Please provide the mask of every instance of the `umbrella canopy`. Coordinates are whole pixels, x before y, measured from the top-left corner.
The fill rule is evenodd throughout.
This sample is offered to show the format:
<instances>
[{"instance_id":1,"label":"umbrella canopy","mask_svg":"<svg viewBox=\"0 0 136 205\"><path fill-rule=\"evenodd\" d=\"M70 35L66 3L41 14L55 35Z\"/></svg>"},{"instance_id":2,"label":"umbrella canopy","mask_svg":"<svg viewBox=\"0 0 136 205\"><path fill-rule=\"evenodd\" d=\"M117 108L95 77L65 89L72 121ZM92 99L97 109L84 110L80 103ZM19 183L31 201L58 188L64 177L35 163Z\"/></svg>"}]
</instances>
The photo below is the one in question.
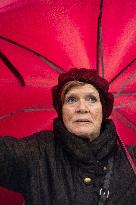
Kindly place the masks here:
<instances>
[{"instance_id":1,"label":"umbrella canopy","mask_svg":"<svg viewBox=\"0 0 136 205\"><path fill-rule=\"evenodd\" d=\"M99 74L109 80L110 84L110 91L114 93L115 99L114 108L111 117L115 122L119 135L126 145L136 145L136 85L136 11L136 0L129 0L112 1L105 0L49 0L31 0L27 1L15 0L2 0L0 3L0 66L1 70L0 81L0 91L1 95L0 102L0 135L11 135L19 138L30 135L35 132L45 129L52 129L52 121L57 116L52 105L51 89L57 82L58 75L73 67L79 67L94 68L98 70Z\"/></svg>"}]
</instances>

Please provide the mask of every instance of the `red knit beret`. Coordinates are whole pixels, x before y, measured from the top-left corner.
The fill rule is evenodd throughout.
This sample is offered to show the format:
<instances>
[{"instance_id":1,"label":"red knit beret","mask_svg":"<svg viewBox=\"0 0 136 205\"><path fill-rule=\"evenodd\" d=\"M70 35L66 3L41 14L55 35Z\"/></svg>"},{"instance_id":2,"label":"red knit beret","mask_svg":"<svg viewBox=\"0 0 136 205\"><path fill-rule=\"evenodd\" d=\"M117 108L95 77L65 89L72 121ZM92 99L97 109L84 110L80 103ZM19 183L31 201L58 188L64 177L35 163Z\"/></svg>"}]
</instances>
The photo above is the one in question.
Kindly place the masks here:
<instances>
[{"instance_id":1,"label":"red knit beret","mask_svg":"<svg viewBox=\"0 0 136 205\"><path fill-rule=\"evenodd\" d=\"M113 94L108 92L109 86L109 85L108 81L98 75L98 73L93 69L77 68L73 68L67 72L64 73L59 75L58 80L58 85L54 86L52 89L53 104L55 109L57 112L59 117L61 117L62 113L61 114L62 110L61 94L64 86L67 82L72 81L78 81L87 83L92 85L97 89L99 93L103 111L103 119L104 119L110 116L111 113L113 108L114 99Z\"/></svg>"}]
</instances>

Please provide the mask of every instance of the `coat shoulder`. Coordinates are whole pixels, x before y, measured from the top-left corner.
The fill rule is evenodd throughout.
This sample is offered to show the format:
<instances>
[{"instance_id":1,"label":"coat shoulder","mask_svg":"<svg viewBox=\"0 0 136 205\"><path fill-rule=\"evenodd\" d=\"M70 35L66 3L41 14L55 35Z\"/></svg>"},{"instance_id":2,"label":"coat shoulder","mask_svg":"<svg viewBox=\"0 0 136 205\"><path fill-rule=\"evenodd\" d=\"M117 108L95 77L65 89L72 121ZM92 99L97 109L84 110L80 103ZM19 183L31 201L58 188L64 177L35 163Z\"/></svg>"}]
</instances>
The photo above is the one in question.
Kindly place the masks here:
<instances>
[{"instance_id":1,"label":"coat shoulder","mask_svg":"<svg viewBox=\"0 0 136 205\"><path fill-rule=\"evenodd\" d=\"M26 147L29 147L29 151L31 147L33 151L37 150L37 153L41 153L47 149L50 148L50 149L54 149L54 144L55 142L54 137L54 133L52 131L48 131L44 130L46 131L41 131L33 134L30 136L28 136L20 140L23 144L25 144Z\"/></svg>"},{"instance_id":2,"label":"coat shoulder","mask_svg":"<svg viewBox=\"0 0 136 205\"><path fill-rule=\"evenodd\" d=\"M136 146L126 145L128 146L126 146L131 156L135 163L136 166Z\"/></svg>"},{"instance_id":3,"label":"coat shoulder","mask_svg":"<svg viewBox=\"0 0 136 205\"><path fill-rule=\"evenodd\" d=\"M45 130L38 132L31 135L32 136L28 136L24 138L23 139L23 140L28 141L37 141L37 140L41 142L42 143L49 143L54 141L54 133L52 131L48 130L47 131Z\"/></svg>"}]
</instances>

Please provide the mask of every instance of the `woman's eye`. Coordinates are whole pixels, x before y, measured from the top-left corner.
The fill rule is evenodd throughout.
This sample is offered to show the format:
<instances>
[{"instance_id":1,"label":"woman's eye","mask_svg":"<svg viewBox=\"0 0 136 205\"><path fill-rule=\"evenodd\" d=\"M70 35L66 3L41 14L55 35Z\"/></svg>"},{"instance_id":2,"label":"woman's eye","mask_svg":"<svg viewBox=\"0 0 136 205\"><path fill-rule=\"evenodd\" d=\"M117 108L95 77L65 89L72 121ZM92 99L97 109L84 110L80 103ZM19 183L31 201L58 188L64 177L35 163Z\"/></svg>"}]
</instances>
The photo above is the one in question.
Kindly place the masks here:
<instances>
[{"instance_id":1,"label":"woman's eye","mask_svg":"<svg viewBox=\"0 0 136 205\"><path fill-rule=\"evenodd\" d=\"M92 96L88 96L87 99L89 102L95 103L97 100L97 98L96 97L91 95Z\"/></svg>"},{"instance_id":2,"label":"woman's eye","mask_svg":"<svg viewBox=\"0 0 136 205\"><path fill-rule=\"evenodd\" d=\"M65 103L67 103L71 104L75 102L76 102L76 98L71 96L72 97L69 97L65 99Z\"/></svg>"}]
</instances>

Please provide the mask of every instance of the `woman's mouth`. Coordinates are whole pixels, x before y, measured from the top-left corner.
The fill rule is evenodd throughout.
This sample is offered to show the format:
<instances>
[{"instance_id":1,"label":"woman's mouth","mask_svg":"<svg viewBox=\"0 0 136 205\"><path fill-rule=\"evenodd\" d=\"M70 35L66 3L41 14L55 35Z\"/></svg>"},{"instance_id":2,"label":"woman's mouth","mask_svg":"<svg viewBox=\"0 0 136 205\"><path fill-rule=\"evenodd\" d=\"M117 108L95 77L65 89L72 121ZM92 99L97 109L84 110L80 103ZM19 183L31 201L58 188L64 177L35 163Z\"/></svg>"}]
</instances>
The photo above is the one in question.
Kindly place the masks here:
<instances>
[{"instance_id":1,"label":"woman's mouth","mask_svg":"<svg viewBox=\"0 0 136 205\"><path fill-rule=\"evenodd\" d=\"M90 123L90 120L86 119L78 119L74 122L79 123Z\"/></svg>"}]
</instances>

